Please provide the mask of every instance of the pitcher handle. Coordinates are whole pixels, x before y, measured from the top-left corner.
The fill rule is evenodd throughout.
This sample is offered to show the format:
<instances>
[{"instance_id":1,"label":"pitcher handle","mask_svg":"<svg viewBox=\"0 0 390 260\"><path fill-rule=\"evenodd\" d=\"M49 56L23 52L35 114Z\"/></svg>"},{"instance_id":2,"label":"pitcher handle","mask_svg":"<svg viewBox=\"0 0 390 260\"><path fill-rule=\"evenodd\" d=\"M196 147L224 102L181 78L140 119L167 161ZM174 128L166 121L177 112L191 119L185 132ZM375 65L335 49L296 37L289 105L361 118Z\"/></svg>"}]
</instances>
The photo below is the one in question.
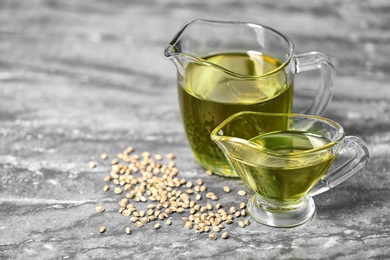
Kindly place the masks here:
<instances>
[{"instance_id":1,"label":"pitcher handle","mask_svg":"<svg viewBox=\"0 0 390 260\"><path fill-rule=\"evenodd\" d=\"M339 167L331 171L326 173L321 179L309 192L309 196L314 196L324 192L340 184L355 174L361 169L365 166L368 161L369 157L369 152L366 145L363 140L357 137L353 136L344 137L343 146L339 154L350 152L354 152L354 154Z\"/></svg>"},{"instance_id":2,"label":"pitcher handle","mask_svg":"<svg viewBox=\"0 0 390 260\"><path fill-rule=\"evenodd\" d=\"M294 56L296 61L295 69L295 73L304 72L319 69L321 73L321 78L318 90L314 100L313 104L305 110L299 113L315 115L320 115L324 113L328 105L332 98L333 94L334 79L335 73L334 68L332 64L329 60L327 56L319 52L311 52L307 53L299 54Z\"/></svg>"}]
</instances>

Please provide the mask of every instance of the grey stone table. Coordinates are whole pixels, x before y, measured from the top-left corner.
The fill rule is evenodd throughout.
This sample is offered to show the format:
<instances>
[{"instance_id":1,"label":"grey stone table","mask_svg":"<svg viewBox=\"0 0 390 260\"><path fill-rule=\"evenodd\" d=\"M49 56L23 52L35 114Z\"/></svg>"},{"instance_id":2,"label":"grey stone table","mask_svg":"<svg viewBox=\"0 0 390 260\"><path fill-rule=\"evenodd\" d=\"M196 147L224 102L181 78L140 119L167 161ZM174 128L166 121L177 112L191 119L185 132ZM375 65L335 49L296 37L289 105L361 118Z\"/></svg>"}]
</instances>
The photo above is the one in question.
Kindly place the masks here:
<instances>
[{"instance_id":1,"label":"grey stone table","mask_svg":"<svg viewBox=\"0 0 390 260\"><path fill-rule=\"evenodd\" d=\"M221 1L137 0L132 1L54 0L1 0L0 8L0 259L81 259L90 258L113 259L193 259L198 258L223 259L390 259L390 194L389 190L390 120L390 61L389 1L322 0L318 1L245 1L225 0ZM337 73L334 98L325 115L341 123L349 135L357 135L367 142L370 152L370 160L366 167L355 176L331 191L316 197L317 217L307 225L290 229L276 229L254 223L243 229L235 223L227 227L230 238L210 241L205 233L199 234L183 227L180 214L172 214L173 225L155 230L152 223L139 228L118 212L120 196L113 193L113 189L103 192L104 178L110 171L110 160L129 146L133 146L138 154L146 150L153 154L175 153L179 176L193 182L200 178L219 198L222 203L229 205L247 200L251 193L239 180L209 175L194 161L184 134L178 109L175 67L163 55L163 48L183 23L194 18L256 22L273 27L288 35L296 44L297 52L320 51L329 55L335 64ZM296 87L307 85L310 79L300 78ZM94 208L103 204L107 211L98 214ZM235 193L241 188L249 194L242 198ZM222 186L229 186L233 192L227 194L222 191ZM109 154L109 161L99 158L102 153ZM132 235L124 233L127 226L132 227ZM98 233L101 225L106 227L106 233ZM91 161L97 164L92 170L88 165Z\"/></svg>"}]
</instances>

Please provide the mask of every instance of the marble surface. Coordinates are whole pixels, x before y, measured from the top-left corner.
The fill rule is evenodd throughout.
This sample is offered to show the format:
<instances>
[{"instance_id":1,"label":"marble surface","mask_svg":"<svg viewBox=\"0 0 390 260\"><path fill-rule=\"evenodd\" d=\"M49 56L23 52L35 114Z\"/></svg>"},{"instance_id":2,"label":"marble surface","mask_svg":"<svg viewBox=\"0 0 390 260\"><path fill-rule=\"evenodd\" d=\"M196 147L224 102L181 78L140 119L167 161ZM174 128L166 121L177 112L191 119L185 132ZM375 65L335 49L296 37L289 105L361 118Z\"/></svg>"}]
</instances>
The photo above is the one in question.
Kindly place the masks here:
<instances>
[{"instance_id":1,"label":"marble surface","mask_svg":"<svg viewBox=\"0 0 390 260\"><path fill-rule=\"evenodd\" d=\"M156 0L152 1L54 0L1 0L0 8L0 259L168 259L390 259L390 193L389 189L390 119L389 57L390 31L390 3L386 1L323 0L317 1L237 1L233 0L207 1ZM348 134L358 136L365 140L370 150L370 160L366 167L346 182L330 191L315 197L317 216L309 225L290 229L277 229L263 226L254 222L244 229L235 224L227 227L231 238L210 241L207 236L184 228L179 215L172 215L173 225L155 230L151 224L139 230L118 212L119 195L103 191L104 177L110 172L110 163L99 158L104 151L112 158L129 146L135 147L137 152L174 153L180 177L195 182L199 177L219 196L222 203L229 205L248 199L251 193L239 180L206 175L193 159L184 134L178 109L175 66L162 55L164 48L182 24L194 18L247 21L269 25L288 35L295 43L298 53L315 50L330 55L337 72L334 98L324 116L336 120L344 126ZM238 189L248 190L248 195L243 198L235 194ZM95 207L101 204L107 208L105 213L96 213ZM221 190L227 184L233 191L227 195ZM126 236L124 229L131 225L133 233ZM92 170L87 164L94 160L98 166ZM99 234L101 224L107 227L106 233ZM303 86L308 83L303 76L298 83Z\"/></svg>"}]
</instances>

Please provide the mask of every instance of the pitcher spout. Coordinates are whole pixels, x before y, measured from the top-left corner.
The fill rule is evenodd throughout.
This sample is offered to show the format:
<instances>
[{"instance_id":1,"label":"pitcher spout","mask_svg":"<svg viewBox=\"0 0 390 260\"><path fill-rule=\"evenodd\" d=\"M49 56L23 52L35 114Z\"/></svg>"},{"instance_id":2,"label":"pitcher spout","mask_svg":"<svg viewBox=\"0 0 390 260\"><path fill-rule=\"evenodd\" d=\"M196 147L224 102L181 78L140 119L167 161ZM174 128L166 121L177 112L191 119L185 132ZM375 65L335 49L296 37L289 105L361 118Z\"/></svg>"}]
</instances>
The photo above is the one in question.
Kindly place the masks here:
<instances>
[{"instance_id":1,"label":"pitcher spout","mask_svg":"<svg viewBox=\"0 0 390 260\"><path fill-rule=\"evenodd\" d=\"M184 75L185 69L189 62L191 58L196 60L197 57L190 57L192 56L189 43L191 40L191 35L187 32L187 27L196 21L194 20L189 22L182 26L170 42L166 47L164 51L164 55L172 61L175 65L180 75Z\"/></svg>"}]
</instances>

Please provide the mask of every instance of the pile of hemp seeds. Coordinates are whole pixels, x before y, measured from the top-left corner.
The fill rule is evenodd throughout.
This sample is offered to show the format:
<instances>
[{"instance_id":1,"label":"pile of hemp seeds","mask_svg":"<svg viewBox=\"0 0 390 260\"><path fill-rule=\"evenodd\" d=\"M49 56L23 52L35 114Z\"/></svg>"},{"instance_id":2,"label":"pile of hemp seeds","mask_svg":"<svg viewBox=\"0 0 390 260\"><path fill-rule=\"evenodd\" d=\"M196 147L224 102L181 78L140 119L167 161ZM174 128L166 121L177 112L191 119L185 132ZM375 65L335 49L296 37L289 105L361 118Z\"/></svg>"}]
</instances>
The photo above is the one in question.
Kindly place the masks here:
<instances>
[{"instance_id":1,"label":"pile of hemp seeds","mask_svg":"<svg viewBox=\"0 0 390 260\"><path fill-rule=\"evenodd\" d=\"M148 152L143 152L139 155L135 153L133 147L128 147L111 160L111 172L104 179L105 184L103 188L105 192L112 190L117 195L122 197L119 201L119 213L128 218L133 223L134 227L127 226L124 230L126 234L130 235L135 227L141 228L146 225L152 224L156 230L164 225L169 226L173 224L172 214L181 214L184 228L189 229L194 229L196 233L208 233L209 240L216 240L219 236L223 239L228 239L227 225L232 225L236 219L239 227L244 228L250 224L247 214L245 201L227 209L218 201L219 199L213 192L209 191L203 180L199 178L194 183L178 176L179 171L174 161L176 156L171 153L166 154L164 163L164 157L160 154L152 155ZM98 205L95 210L100 213L106 212L103 205ZM105 233L107 229L103 226L99 226L99 233ZM226 193L232 192L228 186L224 186L222 190ZM240 196L246 196L245 190L240 190L236 193ZM108 161L108 154L102 153L100 158ZM97 167L95 162L89 162L90 169ZM207 175L212 175L211 171L206 171Z\"/></svg>"}]
</instances>

